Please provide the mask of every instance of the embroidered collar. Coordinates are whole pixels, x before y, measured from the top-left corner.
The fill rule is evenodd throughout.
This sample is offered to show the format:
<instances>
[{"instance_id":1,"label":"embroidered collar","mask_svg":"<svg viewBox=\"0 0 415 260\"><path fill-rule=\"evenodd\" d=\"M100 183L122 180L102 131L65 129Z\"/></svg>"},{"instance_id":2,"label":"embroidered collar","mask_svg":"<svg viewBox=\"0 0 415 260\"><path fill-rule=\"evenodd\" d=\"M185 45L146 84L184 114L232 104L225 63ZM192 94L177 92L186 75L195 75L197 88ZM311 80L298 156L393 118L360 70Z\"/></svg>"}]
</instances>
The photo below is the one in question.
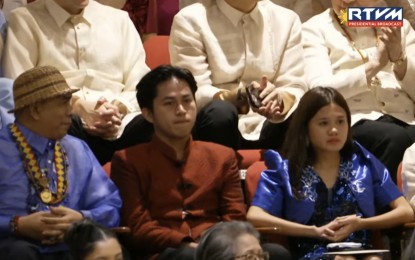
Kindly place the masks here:
<instances>
[{"instance_id":1,"label":"embroidered collar","mask_svg":"<svg viewBox=\"0 0 415 260\"><path fill-rule=\"evenodd\" d=\"M223 0L217 0L217 4L219 9L223 14L226 17L230 20L235 27L237 26L244 16L249 16L258 26L261 22L261 18L262 16L259 9L259 4L261 3L257 3L255 7L251 12L247 14L239 11L231 6Z\"/></svg>"},{"instance_id":2,"label":"embroidered collar","mask_svg":"<svg viewBox=\"0 0 415 260\"><path fill-rule=\"evenodd\" d=\"M152 142L155 146L160 152L161 154L174 163L178 163L177 156L175 150L170 146L164 142L155 135L153 135L153 137ZM193 143L193 141L191 137L190 137L186 147L186 150L184 156L184 160L182 161L186 161L189 155L191 147Z\"/></svg>"}]
</instances>

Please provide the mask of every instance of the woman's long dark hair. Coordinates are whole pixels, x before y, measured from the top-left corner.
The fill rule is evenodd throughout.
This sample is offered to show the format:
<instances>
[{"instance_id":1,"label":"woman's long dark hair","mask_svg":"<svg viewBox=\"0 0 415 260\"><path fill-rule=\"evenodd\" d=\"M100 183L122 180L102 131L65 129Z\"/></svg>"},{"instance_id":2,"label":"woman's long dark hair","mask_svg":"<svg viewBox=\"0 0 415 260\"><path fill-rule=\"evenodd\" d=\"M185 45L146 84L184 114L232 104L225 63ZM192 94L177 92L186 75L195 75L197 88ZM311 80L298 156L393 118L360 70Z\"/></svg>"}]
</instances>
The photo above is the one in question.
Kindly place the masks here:
<instances>
[{"instance_id":1,"label":"woman's long dark hair","mask_svg":"<svg viewBox=\"0 0 415 260\"><path fill-rule=\"evenodd\" d=\"M288 166L290 178L290 183L295 196L300 199L301 180L303 169L308 165L315 163L315 152L309 141L308 128L308 123L320 109L329 104L333 103L341 107L346 112L349 129L347 139L344 146L340 152L343 158L351 158L353 147L352 139L350 131L351 121L351 116L349 108L345 99L338 91L330 87L316 87L306 92L301 99L288 129L284 143L283 152L288 160Z\"/></svg>"}]
</instances>

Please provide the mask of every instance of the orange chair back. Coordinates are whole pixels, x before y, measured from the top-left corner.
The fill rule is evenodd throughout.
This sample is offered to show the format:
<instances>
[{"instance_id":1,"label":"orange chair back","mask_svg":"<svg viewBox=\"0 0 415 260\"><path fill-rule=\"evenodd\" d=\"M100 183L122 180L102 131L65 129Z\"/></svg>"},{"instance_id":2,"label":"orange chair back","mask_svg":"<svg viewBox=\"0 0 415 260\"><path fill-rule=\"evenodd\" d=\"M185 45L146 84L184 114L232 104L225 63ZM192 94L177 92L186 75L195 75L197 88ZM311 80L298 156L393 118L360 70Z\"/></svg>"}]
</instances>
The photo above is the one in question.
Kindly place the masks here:
<instances>
[{"instance_id":1,"label":"orange chair back","mask_svg":"<svg viewBox=\"0 0 415 260\"><path fill-rule=\"evenodd\" d=\"M265 170L266 166L264 161L258 161L254 163L247 169L247 171L245 181L245 194L246 202L249 206L251 203L256 191L261 174L261 172Z\"/></svg>"},{"instance_id":2,"label":"orange chair back","mask_svg":"<svg viewBox=\"0 0 415 260\"><path fill-rule=\"evenodd\" d=\"M397 172L396 181L397 179L397 186L402 193L402 162L401 162L398 167Z\"/></svg>"},{"instance_id":3,"label":"orange chair back","mask_svg":"<svg viewBox=\"0 0 415 260\"><path fill-rule=\"evenodd\" d=\"M169 36L163 35L154 35L156 36L152 36L146 40L143 44L144 49L146 54L146 63L150 69L154 69L160 65L166 64L170 64L169 45Z\"/></svg>"}]
</instances>

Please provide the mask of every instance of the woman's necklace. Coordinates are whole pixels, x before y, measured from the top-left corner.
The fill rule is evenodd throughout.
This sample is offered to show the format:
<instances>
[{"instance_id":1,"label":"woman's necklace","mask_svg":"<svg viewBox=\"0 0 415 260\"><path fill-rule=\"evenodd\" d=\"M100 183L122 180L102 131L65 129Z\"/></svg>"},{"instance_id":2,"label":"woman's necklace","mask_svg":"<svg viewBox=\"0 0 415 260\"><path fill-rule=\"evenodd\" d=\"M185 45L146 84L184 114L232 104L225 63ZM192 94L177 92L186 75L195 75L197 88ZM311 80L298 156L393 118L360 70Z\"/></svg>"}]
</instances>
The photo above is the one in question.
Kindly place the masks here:
<instances>
[{"instance_id":1,"label":"woman's necklace","mask_svg":"<svg viewBox=\"0 0 415 260\"><path fill-rule=\"evenodd\" d=\"M11 132L15 140L24 164L25 171L30 181L34 187L39 197L43 203L50 205L56 204L62 201L66 195L67 187L67 176L68 168L67 157L65 152L59 141L56 141L54 149L54 161L57 178L57 183L56 194L50 190L48 177L41 171L36 157L31 147L15 123L10 125Z\"/></svg>"}]
</instances>

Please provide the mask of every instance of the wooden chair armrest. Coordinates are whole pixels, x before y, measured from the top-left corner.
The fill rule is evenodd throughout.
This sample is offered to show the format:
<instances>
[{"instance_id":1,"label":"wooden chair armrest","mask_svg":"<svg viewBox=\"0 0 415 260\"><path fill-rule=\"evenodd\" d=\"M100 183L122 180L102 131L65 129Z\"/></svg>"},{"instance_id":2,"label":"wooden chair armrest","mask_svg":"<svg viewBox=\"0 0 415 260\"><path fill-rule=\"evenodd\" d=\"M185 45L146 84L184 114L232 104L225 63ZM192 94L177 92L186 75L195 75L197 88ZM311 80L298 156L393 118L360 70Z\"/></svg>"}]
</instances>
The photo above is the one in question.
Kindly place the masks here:
<instances>
[{"instance_id":1,"label":"wooden chair armrest","mask_svg":"<svg viewBox=\"0 0 415 260\"><path fill-rule=\"evenodd\" d=\"M256 227L256 229L259 233L264 234L278 234L275 232L279 231L279 227Z\"/></svg>"},{"instance_id":2,"label":"wooden chair armrest","mask_svg":"<svg viewBox=\"0 0 415 260\"><path fill-rule=\"evenodd\" d=\"M405 223L403 226L404 228L409 229L415 228L415 222L407 222L409 223Z\"/></svg>"},{"instance_id":3,"label":"wooden chair armrest","mask_svg":"<svg viewBox=\"0 0 415 260\"><path fill-rule=\"evenodd\" d=\"M127 234L131 233L131 229L129 227L125 226L118 226L120 227L115 227L111 229L114 233L118 235L119 234Z\"/></svg>"}]
</instances>

